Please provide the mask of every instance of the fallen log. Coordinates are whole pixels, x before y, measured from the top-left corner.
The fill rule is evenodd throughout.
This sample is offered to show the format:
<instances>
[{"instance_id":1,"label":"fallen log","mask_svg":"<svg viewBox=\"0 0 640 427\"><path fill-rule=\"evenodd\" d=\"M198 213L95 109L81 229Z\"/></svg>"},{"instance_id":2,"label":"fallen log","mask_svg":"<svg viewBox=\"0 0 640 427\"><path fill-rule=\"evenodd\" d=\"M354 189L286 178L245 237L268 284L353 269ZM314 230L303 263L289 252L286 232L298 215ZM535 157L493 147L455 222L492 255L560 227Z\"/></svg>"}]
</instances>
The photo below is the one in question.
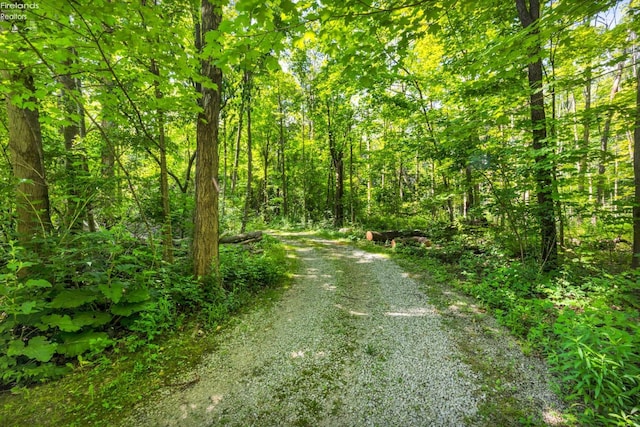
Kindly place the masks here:
<instances>
[{"instance_id":1,"label":"fallen log","mask_svg":"<svg viewBox=\"0 0 640 427\"><path fill-rule=\"evenodd\" d=\"M408 245L424 245L424 247L430 247L432 244L428 238L420 236L414 236L410 237L400 237L396 238L391 241L391 247L394 248L399 244Z\"/></svg>"},{"instance_id":2,"label":"fallen log","mask_svg":"<svg viewBox=\"0 0 640 427\"><path fill-rule=\"evenodd\" d=\"M385 231L381 232L375 231L366 231L366 238L368 241L379 242L384 242L392 240L399 237L427 237L425 233L421 231L417 230L413 230L405 231L393 230L395 231Z\"/></svg>"},{"instance_id":3,"label":"fallen log","mask_svg":"<svg viewBox=\"0 0 640 427\"><path fill-rule=\"evenodd\" d=\"M254 231L256 232L251 232L237 235L233 236L224 236L219 239L219 244L237 244L235 243L243 244L256 242L261 240L263 236L261 231Z\"/></svg>"}]
</instances>

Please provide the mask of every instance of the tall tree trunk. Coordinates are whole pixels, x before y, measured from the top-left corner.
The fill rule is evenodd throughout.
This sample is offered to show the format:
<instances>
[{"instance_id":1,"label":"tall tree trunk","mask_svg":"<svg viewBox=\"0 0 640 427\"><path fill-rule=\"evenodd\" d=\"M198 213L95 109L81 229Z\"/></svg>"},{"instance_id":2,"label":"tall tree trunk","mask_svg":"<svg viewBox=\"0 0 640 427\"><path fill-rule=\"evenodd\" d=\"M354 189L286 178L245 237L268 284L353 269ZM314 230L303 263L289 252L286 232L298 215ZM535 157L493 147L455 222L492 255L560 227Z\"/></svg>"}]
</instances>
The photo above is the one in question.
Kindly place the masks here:
<instances>
[{"instance_id":1,"label":"tall tree trunk","mask_svg":"<svg viewBox=\"0 0 640 427\"><path fill-rule=\"evenodd\" d=\"M609 100L610 105L606 115L605 121L601 137L600 152L598 167L598 177L596 187L596 193L597 197L596 202L600 207L605 207L605 176L608 153L608 143L611 124L614 112L614 109L612 104L616 94L619 90L620 83L624 67L624 61L618 62L617 72L612 85Z\"/></svg>"},{"instance_id":2,"label":"tall tree trunk","mask_svg":"<svg viewBox=\"0 0 640 427\"><path fill-rule=\"evenodd\" d=\"M633 145L634 151L633 158L634 180L635 191L634 194L633 219L633 256L631 266L635 269L640 267L640 53L636 52L635 57L636 87L636 106L635 123Z\"/></svg>"},{"instance_id":3,"label":"tall tree trunk","mask_svg":"<svg viewBox=\"0 0 640 427\"><path fill-rule=\"evenodd\" d=\"M350 216L350 220L351 224L355 224L355 200L354 177L354 169L353 146L353 138L349 138L349 194Z\"/></svg>"},{"instance_id":4,"label":"tall tree trunk","mask_svg":"<svg viewBox=\"0 0 640 427\"><path fill-rule=\"evenodd\" d=\"M372 211L372 203L373 181L373 172L371 162L371 145L370 138L367 138L366 142L367 162L367 215L371 215Z\"/></svg>"},{"instance_id":5,"label":"tall tree trunk","mask_svg":"<svg viewBox=\"0 0 640 427\"><path fill-rule=\"evenodd\" d=\"M557 143L558 140L556 126L557 114L556 81L555 55L553 45L553 41L551 41L551 58L550 62L551 66L551 95L552 119L549 128L551 141L553 145L558 147L558 153L562 154L562 145L558 146ZM553 181L553 193L557 195L555 204L557 215L557 221L558 241L561 246L564 246L565 223L564 219L562 203L560 199L558 182L557 177L557 168L555 160L553 158L553 165L551 170Z\"/></svg>"},{"instance_id":6,"label":"tall tree trunk","mask_svg":"<svg viewBox=\"0 0 640 427\"><path fill-rule=\"evenodd\" d=\"M23 245L30 246L34 237L43 236L51 229L49 196L44 167L44 159L39 114L37 107L26 108L11 101L16 93L10 93L6 96L9 138L9 149L13 172L14 176L18 182L16 189L17 221L17 230L19 242ZM18 87L32 93L36 92L32 75L23 68L11 74L4 72L6 78ZM37 101L32 95L24 101L36 105Z\"/></svg>"},{"instance_id":7,"label":"tall tree trunk","mask_svg":"<svg viewBox=\"0 0 640 427\"><path fill-rule=\"evenodd\" d=\"M590 116L591 112L591 88L592 84L591 73L591 69L589 66L585 71L585 76L586 80L584 91L585 103L583 117L583 137L580 144L581 156L578 165L579 169L578 171L579 175L578 180L578 193L584 193L585 187L588 154L590 139L590 126L591 120Z\"/></svg>"},{"instance_id":8,"label":"tall tree trunk","mask_svg":"<svg viewBox=\"0 0 640 427\"><path fill-rule=\"evenodd\" d=\"M529 53L531 61L528 65L528 76L530 91L530 109L533 139L532 147L535 152L535 164L534 175L537 186L537 215L540 225L542 264L544 271L556 270L558 259L556 229L556 220L553 196L553 159L549 152L553 148L547 138L544 96L542 87L543 79L542 61L540 57L540 41L535 40ZM528 8L526 0L516 0L516 5L521 23L524 29L530 32L530 36L537 39L539 34L536 29L528 30L540 18L540 5L539 0L528 0Z\"/></svg>"},{"instance_id":9,"label":"tall tree trunk","mask_svg":"<svg viewBox=\"0 0 640 427\"><path fill-rule=\"evenodd\" d=\"M288 217L288 195L287 186L286 169L285 146L285 140L284 121L285 117L284 106L280 92L278 92L279 118L279 144L280 160L279 164L280 168L282 191L282 214L285 219Z\"/></svg>"},{"instance_id":10,"label":"tall tree trunk","mask_svg":"<svg viewBox=\"0 0 640 427\"><path fill-rule=\"evenodd\" d=\"M397 213L399 214L401 210L404 199L403 177L404 173L404 165L401 156L399 156L398 168L397 185Z\"/></svg>"},{"instance_id":11,"label":"tall tree trunk","mask_svg":"<svg viewBox=\"0 0 640 427\"><path fill-rule=\"evenodd\" d=\"M163 227L162 231L163 237L163 259L169 263L173 263L173 243L170 204L170 199L168 181L168 175L166 149L165 129L164 126L165 117L162 109L158 108L156 112L158 131L158 142L160 154L160 184L162 213ZM154 81L156 99L160 100L163 96L159 86L160 84L159 78L160 72L157 62L152 59L150 69L151 73L157 77Z\"/></svg>"},{"instance_id":12,"label":"tall tree trunk","mask_svg":"<svg viewBox=\"0 0 640 427\"><path fill-rule=\"evenodd\" d=\"M443 180L443 186L445 191L448 195L447 197L446 206L448 217L449 222L452 226L455 221L455 210L453 198L451 195L449 179L443 172L442 176Z\"/></svg>"},{"instance_id":13,"label":"tall tree trunk","mask_svg":"<svg viewBox=\"0 0 640 427\"><path fill-rule=\"evenodd\" d=\"M335 191L333 199L333 225L336 227L341 227L344 223L344 204L343 200L344 192L344 167L343 152L342 148L338 146L335 136L335 130L332 128L330 102L327 100L327 118L329 145L331 158L335 176Z\"/></svg>"},{"instance_id":14,"label":"tall tree trunk","mask_svg":"<svg viewBox=\"0 0 640 427\"><path fill-rule=\"evenodd\" d=\"M241 233L245 232L248 221L249 213L252 202L252 185L253 175L252 167L253 169L252 160L252 143L251 120L251 111L252 107L251 102L251 91L252 77L250 71L245 71L244 76L244 83L247 89L246 103L247 117L247 179L245 200L243 216L241 227Z\"/></svg>"},{"instance_id":15,"label":"tall tree trunk","mask_svg":"<svg viewBox=\"0 0 640 427\"><path fill-rule=\"evenodd\" d=\"M474 192L474 188L472 172L472 167L470 163L468 163L465 168L465 175L466 197L465 204L464 208L465 218L470 217L470 213L471 209L473 209L475 201Z\"/></svg>"},{"instance_id":16,"label":"tall tree trunk","mask_svg":"<svg viewBox=\"0 0 640 427\"><path fill-rule=\"evenodd\" d=\"M237 183L238 178L238 174L239 162L241 150L241 138L243 126L243 119L244 115L245 105L247 94L246 79L246 75L247 71L245 71L243 75L243 88L241 98L241 102L239 107L238 118L238 124L235 148L234 153L234 158L232 174L231 181L231 193L234 194Z\"/></svg>"},{"instance_id":17,"label":"tall tree trunk","mask_svg":"<svg viewBox=\"0 0 640 427\"><path fill-rule=\"evenodd\" d=\"M302 160L302 205L303 225L306 226L308 217L307 198L307 169L305 147L305 109L303 105L302 114L301 128Z\"/></svg>"},{"instance_id":18,"label":"tall tree trunk","mask_svg":"<svg viewBox=\"0 0 640 427\"><path fill-rule=\"evenodd\" d=\"M80 133L80 122L72 118L79 113L80 107L76 102L74 98L79 93L75 78L68 74L64 74L59 78L64 88L61 95L64 112L67 120L62 127L65 149L65 162L66 180L68 184L67 190L67 210L65 216L65 224L69 230L77 232L82 229L82 222L83 218L82 211L82 203L78 180L81 174L78 167L79 162L74 153L74 144ZM65 65L70 66L72 61L66 61Z\"/></svg>"},{"instance_id":19,"label":"tall tree trunk","mask_svg":"<svg viewBox=\"0 0 640 427\"><path fill-rule=\"evenodd\" d=\"M223 154L222 177L220 197L220 217L225 217L226 199L227 194L229 181L228 176L228 139L227 130L228 118L228 114L224 114L224 108L221 112L222 134L221 138L223 146Z\"/></svg>"},{"instance_id":20,"label":"tall tree trunk","mask_svg":"<svg viewBox=\"0 0 640 427\"><path fill-rule=\"evenodd\" d=\"M266 138L262 149L263 165L263 190L262 188L263 198L262 209L264 221L267 222L270 220L268 213L269 198L268 189L268 174L269 158L270 136L270 131Z\"/></svg>"},{"instance_id":21,"label":"tall tree trunk","mask_svg":"<svg viewBox=\"0 0 640 427\"><path fill-rule=\"evenodd\" d=\"M195 211L193 249L194 276L201 278L218 272L219 264L219 229L218 206L219 189L218 180L218 132L221 103L222 77L222 71L214 65L213 58L205 57L201 59L201 75L216 87L205 85L200 86L202 96L200 100L202 111L198 114L197 123L195 197ZM222 18L221 5L216 1L214 5L207 0L202 0L201 9L201 31L197 31L196 48L201 53L203 49L203 42L209 32L217 30Z\"/></svg>"}]
</instances>

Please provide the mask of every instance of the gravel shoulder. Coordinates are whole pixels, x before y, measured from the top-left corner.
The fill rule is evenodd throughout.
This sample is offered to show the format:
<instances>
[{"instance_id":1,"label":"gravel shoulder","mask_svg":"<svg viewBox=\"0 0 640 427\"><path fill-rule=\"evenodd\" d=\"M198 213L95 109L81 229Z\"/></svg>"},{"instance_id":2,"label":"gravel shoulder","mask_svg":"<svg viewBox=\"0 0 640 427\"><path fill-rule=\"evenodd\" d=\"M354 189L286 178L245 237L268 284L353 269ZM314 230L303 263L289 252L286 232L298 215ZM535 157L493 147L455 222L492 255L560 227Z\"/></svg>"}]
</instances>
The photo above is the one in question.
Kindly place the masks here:
<instances>
[{"instance_id":1,"label":"gravel shoulder","mask_svg":"<svg viewBox=\"0 0 640 427\"><path fill-rule=\"evenodd\" d=\"M237 325L219 334L219 349L204 358L195 371L185 375L199 380L165 388L151 401L139 406L132 418L124 421L122 425L189 426L464 426L514 425L514 417L528 416L517 424L560 425L561 404L549 389L548 374L540 361L523 355L514 341L486 316L464 317L454 304L445 313L430 302L423 284L383 255L370 253L333 241L294 235L282 236L301 265L290 287L276 305L247 313Z\"/></svg>"}]
</instances>

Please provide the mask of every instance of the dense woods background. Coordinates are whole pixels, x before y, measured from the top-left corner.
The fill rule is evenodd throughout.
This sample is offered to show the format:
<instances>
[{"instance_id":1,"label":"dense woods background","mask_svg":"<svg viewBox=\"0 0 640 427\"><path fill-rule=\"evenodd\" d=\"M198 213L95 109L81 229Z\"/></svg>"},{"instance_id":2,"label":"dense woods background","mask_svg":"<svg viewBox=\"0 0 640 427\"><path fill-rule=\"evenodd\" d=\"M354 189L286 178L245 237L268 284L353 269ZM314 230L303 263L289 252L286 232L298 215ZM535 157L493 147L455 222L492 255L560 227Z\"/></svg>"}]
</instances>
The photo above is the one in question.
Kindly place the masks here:
<instances>
[{"instance_id":1,"label":"dense woods background","mask_svg":"<svg viewBox=\"0 0 640 427\"><path fill-rule=\"evenodd\" d=\"M155 337L192 308L233 307L238 284L251 288L279 278L268 238L263 249L218 248L219 235L271 227L421 229L442 245L439 258L457 265L468 279L467 292L482 299L506 325L528 325L518 333L542 354L553 355L572 398L583 403L577 410L591 422L637 425L639 386L637 276L640 248L640 53L638 41L640 2L611 0L359 1L159 1L72 0L4 3L0 34L1 97L0 155L0 370L5 388L59 375L74 360L95 356L119 341L124 330L139 332L144 339L127 338L132 350ZM563 356L548 350L554 335L562 337ZM476 264L464 265L466 251L475 251Z\"/></svg>"}]
</instances>

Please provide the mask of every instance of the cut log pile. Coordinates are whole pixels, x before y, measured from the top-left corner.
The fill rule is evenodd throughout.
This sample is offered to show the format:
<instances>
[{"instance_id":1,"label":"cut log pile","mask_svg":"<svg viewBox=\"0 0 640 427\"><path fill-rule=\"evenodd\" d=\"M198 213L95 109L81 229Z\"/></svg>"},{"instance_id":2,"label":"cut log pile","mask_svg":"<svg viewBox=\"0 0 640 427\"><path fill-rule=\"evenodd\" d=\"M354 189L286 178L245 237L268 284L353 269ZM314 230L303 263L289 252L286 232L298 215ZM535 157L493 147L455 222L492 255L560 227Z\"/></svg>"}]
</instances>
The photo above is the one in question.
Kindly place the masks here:
<instances>
[{"instance_id":1,"label":"cut log pile","mask_svg":"<svg viewBox=\"0 0 640 427\"><path fill-rule=\"evenodd\" d=\"M391 247L395 249L398 244L409 245L424 245L424 247L431 247L432 243L428 238L419 236L414 236L410 237L400 237L396 238L391 241Z\"/></svg>"},{"instance_id":2,"label":"cut log pile","mask_svg":"<svg viewBox=\"0 0 640 427\"><path fill-rule=\"evenodd\" d=\"M366 239L370 241L377 242L385 242L390 241L397 238L420 237L428 237L424 232L417 230L402 231L398 230L392 231L384 231L380 232L376 231L366 231Z\"/></svg>"},{"instance_id":3,"label":"cut log pile","mask_svg":"<svg viewBox=\"0 0 640 427\"><path fill-rule=\"evenodd\" d=\"M262 231L254 231L256 232L251 232L237 235L233 236L224 236L219 239L219 244L247 244L257 242L262 240L263 236Z\"/></svg>"}]
</instances>

